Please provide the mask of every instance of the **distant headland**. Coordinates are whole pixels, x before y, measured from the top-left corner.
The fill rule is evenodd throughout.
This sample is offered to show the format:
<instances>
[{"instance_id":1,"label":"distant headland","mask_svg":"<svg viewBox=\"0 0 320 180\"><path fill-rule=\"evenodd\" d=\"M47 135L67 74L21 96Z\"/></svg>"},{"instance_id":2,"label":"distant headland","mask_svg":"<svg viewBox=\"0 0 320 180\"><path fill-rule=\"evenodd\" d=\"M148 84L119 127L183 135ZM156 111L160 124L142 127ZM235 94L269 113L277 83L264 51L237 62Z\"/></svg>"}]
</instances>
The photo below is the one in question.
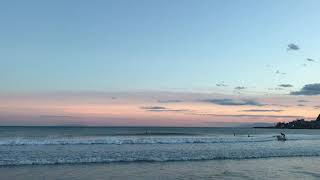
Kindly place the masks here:
<instances>
[{"instance_id":1,"label":"distant headland","mask_svg":"<svg viewBox=\"0 0 320 180\"><path fill-rule=\"evenodd\" d=\"M308 121L303 120L305 119L298 119L287 123L283 122L278 122L275 126L267 127L254 127L257 128L269 128L286 129L320 129L320 114L319 114L316 120Z\"/></svg>"}]
</instances>

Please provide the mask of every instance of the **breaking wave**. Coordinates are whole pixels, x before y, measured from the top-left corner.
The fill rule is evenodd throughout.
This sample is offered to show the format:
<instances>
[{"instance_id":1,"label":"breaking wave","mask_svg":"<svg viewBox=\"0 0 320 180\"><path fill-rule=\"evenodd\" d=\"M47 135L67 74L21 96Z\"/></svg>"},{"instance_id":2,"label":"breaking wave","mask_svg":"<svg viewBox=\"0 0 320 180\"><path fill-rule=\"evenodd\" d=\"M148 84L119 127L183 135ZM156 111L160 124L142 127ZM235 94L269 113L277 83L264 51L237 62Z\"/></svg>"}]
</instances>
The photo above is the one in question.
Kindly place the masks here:
<instances>
[{"instance_id":1,"label":"breaking wave","mask_svg":"<svg viewBox=\"0 0 320 180\"><path fill-rule=\"evenodd\" d=\"M320 152L311 152L313 153L290 154L266 154L266 153L258 155L255 154L242 156L204 156L202 155L196 156L164 157L124 157L116 159L116 158L97 157L83 158L76 158L72 159L68 158L52 159L42 159L22 160L6 162L0 161L0 166L8 166L31 165L47 165L70 164L77 164L100 163L114 163L119 162L117 163L126 162L160 162L183 161L196 161L219 160L231 160L254 159L267 158L271 158L302 157L315 157L320 156Z\"/></svg>"},{"instance_id":2,"label":"breaking wave","mask_svg":"<svg viewBox=\"0 0 320 180\"><path fill-rule=\"evenodd\" d=\"M114 144L118 145L125 144L187 144L210 143L234 143L253 142L257 142L272 141L276 139L271 136L269 137L252 137L230 138L208 137L89 137L59 138L16 138L0 139L0 145L13 145L11 146L18 145L71 145L92 144Z\"/></svg>"},{"instance_id":3,"label":"breaking wave","mask_svg":"<svg viewBox=\"0 0 320 180\"><path fill-rule=\"evenodd\" d=\"M225 137L205 137L189 136L183 137L179 136L175 137L174 136L170 137L165 136L161 137L152 136L148 137L128 136L122 136L116 137L112 136L98 137L68 137L52 138L48 137L44 138L19 138L21 137L13 138L0 138L0 145L12 145L10 146L19 145L65 145L98 144L113 144L117 145L126 144L189 144L212 143L242 143L247 142L247 143L275 141L276 140L273 135L265 136L256 136L248 137L244 136L238 137L229 136ZM292 141L295 140L320 140L320 136L313 136L309 135L301 136L294 136L287 138Z\"/></svg>"}]
</instances>

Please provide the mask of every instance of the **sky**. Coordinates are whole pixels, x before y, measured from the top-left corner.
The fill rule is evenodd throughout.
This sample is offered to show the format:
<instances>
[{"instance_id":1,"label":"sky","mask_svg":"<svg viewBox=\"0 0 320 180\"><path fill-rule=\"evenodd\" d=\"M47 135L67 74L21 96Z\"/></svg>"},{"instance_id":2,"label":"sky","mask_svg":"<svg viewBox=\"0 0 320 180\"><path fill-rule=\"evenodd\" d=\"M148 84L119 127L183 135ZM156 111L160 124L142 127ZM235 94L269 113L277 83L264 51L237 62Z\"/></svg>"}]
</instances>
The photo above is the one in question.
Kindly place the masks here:
<instances>
[{"instance_id":1,"label":"sky","mask_svg":"<svg viewBox=\"0 0 320 180\"><path fill-rule=\"evenodd\" d=\"M50 1L46 0L1 0L0 8L0 125L85 125L144 126L231 126L246 123L289 121L298 118L313 119L320 113L320 87L319 76L320 60L319 47L320 37L319 10L320 2L316 0L262 0L258 2L253 0L236 1L232 0L109 0L105 1L63 0Z\"/></svg>"}]
</instances>

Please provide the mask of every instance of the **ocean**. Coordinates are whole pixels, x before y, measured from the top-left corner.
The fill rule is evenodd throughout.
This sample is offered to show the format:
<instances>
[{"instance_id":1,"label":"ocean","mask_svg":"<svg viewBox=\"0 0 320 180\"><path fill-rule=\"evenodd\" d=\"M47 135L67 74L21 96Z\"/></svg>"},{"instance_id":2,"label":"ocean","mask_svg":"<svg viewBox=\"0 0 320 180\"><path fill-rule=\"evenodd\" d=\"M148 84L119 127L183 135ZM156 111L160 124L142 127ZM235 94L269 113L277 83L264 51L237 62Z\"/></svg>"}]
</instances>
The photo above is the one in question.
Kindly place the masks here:
<instances>
[{"instance_id":1,"label":"ocean","mask_svg":"<svg viewBox=\"0 0 320 180\"><path fill-rule=\"evenodd\" d=\"M163 127L0 127L0 179L153 179L267 179L282 179L286 177L293 179L320 179L318 168L320 164L320 130L288 129L265 129L243 128L197 128ZM287 137L287 141L277 141L275 136L283 132Z\"/></svg>"}]
</instances>

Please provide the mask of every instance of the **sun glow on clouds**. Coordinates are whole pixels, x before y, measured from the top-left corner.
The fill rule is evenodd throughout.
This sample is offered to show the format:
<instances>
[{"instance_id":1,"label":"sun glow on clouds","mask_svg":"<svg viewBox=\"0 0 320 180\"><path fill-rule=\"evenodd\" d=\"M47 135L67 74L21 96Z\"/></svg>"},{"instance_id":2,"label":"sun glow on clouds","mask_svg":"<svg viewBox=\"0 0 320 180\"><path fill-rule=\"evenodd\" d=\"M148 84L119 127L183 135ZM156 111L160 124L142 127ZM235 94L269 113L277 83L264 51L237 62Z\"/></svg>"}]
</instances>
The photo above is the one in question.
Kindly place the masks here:
<instances>
[{"instance_id":1,"label":"sun glow on clouds","mask_svg":"<svg viewBox=\"0 0 320 180\"><path fill-rule=\"evenodd\" d=\"M319 97L276 96L272 97L245 97L219 94L197 93L161 92L147 92L143 93L76 93L68 93L16 95L0 95L0 125L63 125L67 124L94 125L124 125L128 126L132 125L163 126L218 126L244 122L248 123L263 122L271 122L286 121L301 117L312 118L318 114L318 109L315 108L320 99ZM303 108L296 104L304 104Z\"/></svg>"}]
</instances>

